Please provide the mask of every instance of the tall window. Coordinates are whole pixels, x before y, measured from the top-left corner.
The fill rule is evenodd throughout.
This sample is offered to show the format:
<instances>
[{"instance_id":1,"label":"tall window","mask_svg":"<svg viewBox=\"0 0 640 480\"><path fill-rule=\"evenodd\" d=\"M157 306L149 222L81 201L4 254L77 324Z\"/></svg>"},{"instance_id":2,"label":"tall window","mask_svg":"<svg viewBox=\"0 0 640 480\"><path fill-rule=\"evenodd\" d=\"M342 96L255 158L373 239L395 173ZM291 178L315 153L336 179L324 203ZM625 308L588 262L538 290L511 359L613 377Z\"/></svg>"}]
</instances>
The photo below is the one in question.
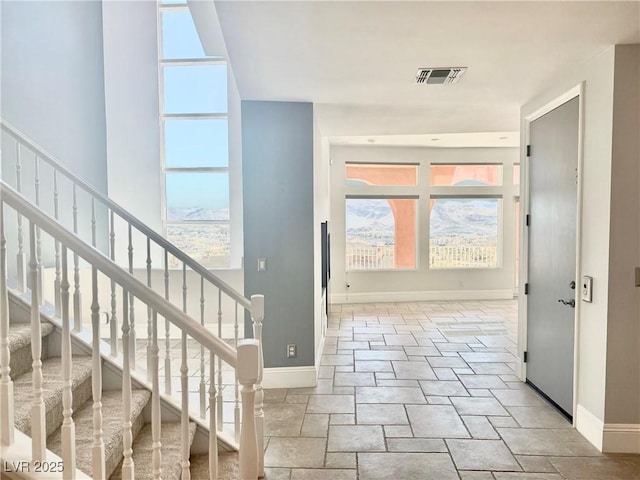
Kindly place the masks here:
<instances>
[{"instance_id":1,"label":"tall window","mask_svg":"<svg viewBox=\"0 0 640 480\"><path fill-rule=\"evenodd\" d=\"M180 2L160 3L159 39L162 164L164 176L164 208L163 215L166 237L184 251L206 267L230 267L230 221L227 83L227 64L224 58L206 56L187 5Z\"/></svg>"}]
</instances>

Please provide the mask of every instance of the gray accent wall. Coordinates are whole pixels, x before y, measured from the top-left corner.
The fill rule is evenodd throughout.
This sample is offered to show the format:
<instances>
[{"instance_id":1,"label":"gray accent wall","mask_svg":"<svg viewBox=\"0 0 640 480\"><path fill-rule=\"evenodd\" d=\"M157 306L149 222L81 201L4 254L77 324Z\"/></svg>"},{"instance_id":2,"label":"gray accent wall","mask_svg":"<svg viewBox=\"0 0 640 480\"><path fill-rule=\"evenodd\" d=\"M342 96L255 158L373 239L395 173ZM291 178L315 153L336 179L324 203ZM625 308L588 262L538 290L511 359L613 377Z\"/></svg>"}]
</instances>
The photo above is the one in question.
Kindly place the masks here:
<instances>
[{"instance_id":1,"label":"gray accent wall","mask_svg":"<svg viewBox=\"0 0 640 480\"><path fill-rule=\"evenodd\" d=\"M242 101L243 196L244 226L244 285L246 297L259 292L265 295L265 315L263 339L265 367L314 366L314 289L313 132L313 105L309 103ZM297 344L297 357L286 358L286 344ZM258 272L258 258L266 258L266 271ZM250 332L250 324L246 323L246 331Z\"/></svg>"},{"instance_id":2,"label":"gray accent wall","mask_svg":"<svg viewBox=\"0 0 640 480\"><path fill-rule=\"evenodd\" d=\"M619 45L615 47L611 178L611 212L610 225L608 305L605 411L604 424L640 424L640 288L635 286L635 267L640 266L640 226L638 213L640 209L640 140L638 134L640 127L640 45Z\"/></svg>"}]
</instances>

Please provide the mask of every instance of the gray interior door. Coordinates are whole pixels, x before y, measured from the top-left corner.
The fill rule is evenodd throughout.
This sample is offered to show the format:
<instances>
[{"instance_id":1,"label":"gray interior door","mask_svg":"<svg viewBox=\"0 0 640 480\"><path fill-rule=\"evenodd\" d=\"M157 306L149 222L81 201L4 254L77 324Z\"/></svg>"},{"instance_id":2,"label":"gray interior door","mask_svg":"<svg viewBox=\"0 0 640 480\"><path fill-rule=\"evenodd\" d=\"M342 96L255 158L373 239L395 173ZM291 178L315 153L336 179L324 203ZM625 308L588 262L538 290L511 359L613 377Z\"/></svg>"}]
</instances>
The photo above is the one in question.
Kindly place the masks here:
<instances>
[{"instance_id":1,"label":"gray interior door","mask_svg":"<svg viewBox=\"0 0 640 480\"><path fill-rule=\"evenodd\" d=\"M530 123L529 187L530 203L528 270L527 324L527 380L543 393L571 418L573 411L573 373L575 296L576 246L577 185L579 106L577 97Z\"/></svg>"}]
</instances>

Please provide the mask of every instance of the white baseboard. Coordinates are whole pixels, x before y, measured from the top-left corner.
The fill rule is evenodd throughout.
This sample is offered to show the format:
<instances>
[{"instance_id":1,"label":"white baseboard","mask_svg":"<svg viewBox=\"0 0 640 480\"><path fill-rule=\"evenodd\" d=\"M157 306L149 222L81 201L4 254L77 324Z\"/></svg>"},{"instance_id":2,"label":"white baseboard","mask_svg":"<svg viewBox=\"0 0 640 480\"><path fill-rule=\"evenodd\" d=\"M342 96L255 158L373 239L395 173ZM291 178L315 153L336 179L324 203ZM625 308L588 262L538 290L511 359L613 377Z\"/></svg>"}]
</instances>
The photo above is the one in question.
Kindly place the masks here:
<instances>
[{"instance_id":1,"label":"white baseboard","mask_svg":"<svg viewBox=\"0 0 640 480\"><path fill-rule=\"evenodd\" d=\"M450 290L428 291L386 292L344 293L330 294L330 304L363 303L409 302L416 301L435 301L458 300L488 300L513 299L513 289L502 289L500 290Z\"/></svg>"},{"instance_id":2,"label":"white baseboard","mask_svg":"<svg viewBox=\"0 0 640 480\"><path fill-rule=\"evenodd\" d=\"M640 454L640 424L604 424L603 447L602 451L608 453L617 453Z\"/></svg>"},{"instance_id":3,"label":"white baseboard","mask_svg":"<svg viewBox=\"0 0 640 480\"><path fill-rule=\"evenodd\" d=\"M604 426L603 422L584 407L578 403L577 407L575 423L576 429L591 443L600 451L603 451L603 436Z\"/></svg>"},{"instance_id":4,"label":"white baseboard","mask_svg":"<svg viewBox=\"0 0 640 480\"><path fill-rule=\"evenodd\" d=\"M315 387L317 384L317 370L315 366L304 366L300 367L283 367L265 368L263 376L263 388L298 388Z\"/></svg>"}]
</instances>

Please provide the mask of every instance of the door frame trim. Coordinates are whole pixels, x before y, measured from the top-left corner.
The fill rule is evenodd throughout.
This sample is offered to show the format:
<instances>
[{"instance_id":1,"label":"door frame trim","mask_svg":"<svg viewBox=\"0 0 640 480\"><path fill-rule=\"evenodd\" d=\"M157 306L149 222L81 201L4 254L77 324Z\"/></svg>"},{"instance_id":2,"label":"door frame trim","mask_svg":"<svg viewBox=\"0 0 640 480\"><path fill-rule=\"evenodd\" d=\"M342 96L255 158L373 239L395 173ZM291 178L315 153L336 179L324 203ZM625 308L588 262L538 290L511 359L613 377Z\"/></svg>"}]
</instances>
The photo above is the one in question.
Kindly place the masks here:
<instances>
[{"instance_id":1,"label":"door frame trim","mask_svg":"<svg viewBox=\"0 0 640 480\"><path fill-rule=\"evenodd\" d=\"M520 265L518 293L518 356L517 373L521 381L526 381L526 364L523 360L524 353L527 349L527 297L524 293L524 286L528 279L528 236L526 231L525 216L530 213L529 182L529 160L526 154L526 148L530 140L530 127L532 122L574 98L579 97L578 126L578 157L577 162L578 176L576 208L576 280L578 284L581 277L583 189L583 152L584 130L584 81L580 83L548 102L540 108L522 118L521 130L524 138L520 146L521 181L520 244ZM575 428L578 401L579 357L579 321L582 304L576 291L576 305L574 317L574 353L573 376L573 424Z\"/></svg>"}]
</instances>

